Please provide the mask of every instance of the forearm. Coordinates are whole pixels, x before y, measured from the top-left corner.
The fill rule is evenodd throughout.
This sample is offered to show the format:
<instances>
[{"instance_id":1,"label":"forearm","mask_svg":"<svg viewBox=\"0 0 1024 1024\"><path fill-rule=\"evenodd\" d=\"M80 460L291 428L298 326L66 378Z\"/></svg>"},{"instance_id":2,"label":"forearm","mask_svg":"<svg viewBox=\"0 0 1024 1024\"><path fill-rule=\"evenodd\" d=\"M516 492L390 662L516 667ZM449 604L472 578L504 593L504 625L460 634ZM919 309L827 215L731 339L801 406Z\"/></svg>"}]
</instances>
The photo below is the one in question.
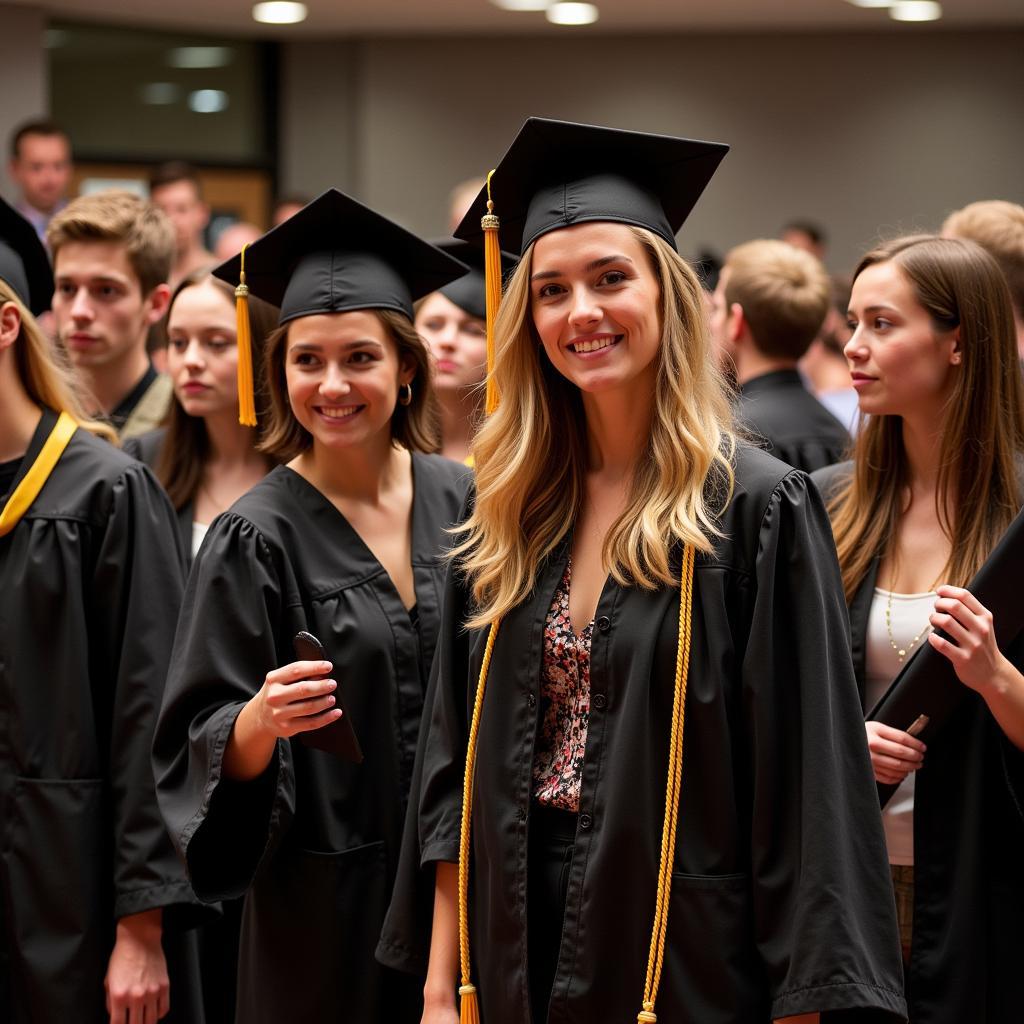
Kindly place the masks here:
<instances>
[{"instance_id":1,"label":"forearm","mask_svg":"<svg viewBox=\"0 0 1024 1024\"><path fill-rule=\"evenodd\" d=\"M438 862L436 866L435 897L428 969L424 990L424 1004L446 1008L455 1006L455 997L459 968L458 877L458 866L452 863Z\"/></svg>"},{"instance_id":2,"label":"forearm","mask_svg":"<svg viewBox=\"0 0 1024 1024\"><path fill-rule=\"evenodd\" d=\"M990 711L1004 733L1017 748L1024 751L1024 677L1005 657L1001 657L994 676L982 694Z\"/></svg>"},{"instance_id":3,"label":"forearm","mask_svg":"<svg viewBox=\"0 0 1024 1024\"><path fill-rule=\"evenodd\" d=\"M277 737L259 725L252 700L244 705L235 721L224 753L223 772L227 778L238 781L250 781L260 776L270 764L276 748Z\"/></svg>"},{"instance_id":4,"label":"forearm","mask_svg":"<svg viewBox=\"0 0 1024 1024\"><path fill-rule=\"evenodd\" d=\"M160 943L162 931L162 907L124 916L117 921L117 937L120 938L123 934L140 941L151 943Z\"/></svg>"}]
</instances>

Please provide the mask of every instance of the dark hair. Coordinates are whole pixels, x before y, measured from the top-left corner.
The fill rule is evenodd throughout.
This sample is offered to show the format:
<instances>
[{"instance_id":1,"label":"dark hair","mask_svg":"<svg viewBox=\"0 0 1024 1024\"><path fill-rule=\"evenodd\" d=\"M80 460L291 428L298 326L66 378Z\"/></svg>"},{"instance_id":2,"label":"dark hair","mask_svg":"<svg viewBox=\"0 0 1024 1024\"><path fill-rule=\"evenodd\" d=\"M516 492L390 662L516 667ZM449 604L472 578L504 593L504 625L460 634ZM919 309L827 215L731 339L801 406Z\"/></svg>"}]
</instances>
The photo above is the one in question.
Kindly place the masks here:
<instances>
[{"instance_id":1,"label":"dark hair","mask_svg":"<svg viewBox=\"0 0 1024 1024\"><path fill-rule=\"evenodd\" d=\"M70 140L66 132L51 120L32 120L21 124L11 136L10 151L11 158L20 159L20 147L25 138L32 135L48 137L63 137L70 144Z\"/></svg>"},{"instance_id":2,"label":"dark hair","mask_svg":"<svg viewBox=\"0 0 1024 1024\"><path fill-rule=\"evenodd\" d=\"M191 183L194 187L197 198L202 199L202 186L196 167L184 161L176 160L162 163L155 167L150 174L149 183L150 193L161 187L183 181Z\"/></svg>"},{"instance_id":3,"label":"dark hair","mask_svg":"<svg viewBox=\"0 0 1024 1024\"><path fill-rule=\"evenodd\" d=\"M209 456L209 437L203 417L189 415L176 399L171 403L164 421L166 432L154 469L155 473L175 508L179 509L195 499L202 481L203 468ZM255 430L254 447L260 448L266 431L267 400L260 374L264 344L275 327L278 317L277 308L250 295L248 302L252 337L256 403L258 425ZM234 287L210 275L209 270L199 270L187 276L173 292L164 323L168 323L175 302L185 289L202 284L210 283L233 305L235 301Z\"/></svg>"},{"instance_id":4,"label":"dark hair","mask_svg":"<svg viewBox=\"0 0 1024 1024\"><path fill-rule=\"evenodd\" d=\"M426 346L410 320L404 315L390 310L366 309L379 319L395 344L400 358L408 357L415 366L411 401L408 405L396 404L391 420L391 435L393 442L409 450L430 453L439 450L439 430L435 396L432 384L432 366ZM263 353L263 372L268 394L268 417L266 433L259 449L283 461L288 460L312 447L313 437L295 417L288 396L285 366L289 323L272 332L268 338Z\"/></svg>"},{"instance_id":5,"label":"dark hair","mask_svg":"<svg viewBox=\"0 0 1024 1024\"><path fill-rule=\"evenodd\" d=\"M821 246L827 244L828 238L827 233L821 225L813 221L801 219L797 219L786 222L782 229L782 233L789 231L796 231L805 234L816 245Z\"/></svg>"}]
</instances>

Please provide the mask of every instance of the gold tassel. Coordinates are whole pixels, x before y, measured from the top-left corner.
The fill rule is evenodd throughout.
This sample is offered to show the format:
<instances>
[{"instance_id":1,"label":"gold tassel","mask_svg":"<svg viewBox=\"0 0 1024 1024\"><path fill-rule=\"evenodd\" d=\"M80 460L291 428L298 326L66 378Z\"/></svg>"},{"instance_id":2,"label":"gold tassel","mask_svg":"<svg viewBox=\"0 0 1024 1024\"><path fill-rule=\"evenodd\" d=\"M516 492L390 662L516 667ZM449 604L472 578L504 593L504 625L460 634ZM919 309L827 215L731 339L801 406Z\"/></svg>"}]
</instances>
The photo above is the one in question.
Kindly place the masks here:
<instances>
[{"instance_id":1,"label":"gold tassel","mask_svg":"<svg viewBox=\"0 0 1024 1024\"><path fill-rule=\"evenodd\" d=\"M460 1003L460 1024L480 1024L479 1011L476 988L471 983L459 987Z\"/></svg>"},{"instance_id":2,"label":"gold tassel","mask_svg":"<svg viewBox=\"0 0 1024 1024\"><path fill-rule=\"evenodd\" d=\"M491 195L491 185L492 169L487 178L487 214L482 217L481 226L484 232L485 266L486 330L487 377L485 403L485 411L488 416L498 408L500 396L493 376L495 357L495 324L502 296L502 278L499 234L500 222L494 212L494 205Z\"/></svg>"},{"instance_id":3,"label":"gold tassel","mask_svg":"<svg viewBox=\"0 0 1024 1024\"><path fill-rule=\"evenodd\" d=\"M241 254L240 282L235 291L236 305L238 363L237 377L238 383L239 424L255 428L257 422L255 407L252 341L248 307L249 289L247 285L244 267L246 245L242 247Z\"/></svg>"}]
</instances>

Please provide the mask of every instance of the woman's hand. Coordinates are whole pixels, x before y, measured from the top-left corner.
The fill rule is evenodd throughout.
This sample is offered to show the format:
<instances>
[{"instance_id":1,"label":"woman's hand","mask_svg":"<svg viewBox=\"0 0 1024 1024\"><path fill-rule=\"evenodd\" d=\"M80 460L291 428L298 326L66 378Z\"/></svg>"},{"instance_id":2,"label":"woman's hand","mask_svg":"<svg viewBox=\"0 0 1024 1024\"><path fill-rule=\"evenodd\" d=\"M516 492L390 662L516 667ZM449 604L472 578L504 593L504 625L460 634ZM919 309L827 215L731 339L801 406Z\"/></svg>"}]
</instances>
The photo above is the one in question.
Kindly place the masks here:
<instances>
[{"instance_id":1,"label":"woman's hand","mask_svg":"<svg viewBox=\"0 0 1024 1024\"><path fill-rule=\"evenodd\" d=\"M337 685L334 679L309 677L323 676L332 670L331 662L299 661L284 666L267 674L263 686L249 702L254 726L268 736L288 738L299 733L316 730L338 719L342 712L334 707L336 700L334 693Z\"/></svg>"},{"instance_id":2,"label":"woman's hand","mask_svg":"<svg viewBox=\"0 0 1024 1024\"><path fill-rule=\"evenodd\" d=\"M300 661L286 665L267 674L260 690L244 705L236 718L225 750L223 766L226 777L238 781L250 781L260 776L271 764L278 740L321 728L338 719L343 712L334 707L336 699L333 693L337 685L334 679L314 678L332 671L331 662Z\"/></svg>"},{"instance_id":3,"label":"woman's hand","mask_svg":"<svg viewBox=\"0 0 1024 1024\"><path fill-rule=\"evenodd\" d=\"M1024 677L1000 651L997 645L992 614L967 589L944 585L938 588L935 610L930 619L933 626L946 632L951 640L929 633L928 640L933 648L949 660L961 682L976 692L983 698L1002 731L1018 749L1024 750Z\"/></svg>"},{"instance_id":4,"label":"woman's hand","mask_svg":"<svg viewBox=\"0 0 1024 1024\"><path fill-rule=\"evenodd\" d=\"M453 997L445 1001L435 1002L425 1001L423 1014L421 1018L421 1024L459 1024L460 1016Z\"/></svg>"},{"instance_id":5,"label":"woman's hand","mask_svg":"<svg viewBox=\"0 0 1024 1024\"><path fill-rule=\"evenodd\" d=\"M890 785L898 785L904 781L908 774L922 766L925 752L927 748L925 744L908 733L875 721L865 722L869 751L876 781Z\"/></svg>"},{"instance_id":6,"label":"woman's hand","mask_svg":"<svg viewBox=\"0 0 1024 1024\"><path fill-rule=\"evenodd\" d=\"M168 972L162 945L162 913L159 909L122 917L117 923L115 944L111 954L105 979L106 1004L111 1024L154 1024L169 1012L170 1000Z\"/></svg>"}]
</instances>

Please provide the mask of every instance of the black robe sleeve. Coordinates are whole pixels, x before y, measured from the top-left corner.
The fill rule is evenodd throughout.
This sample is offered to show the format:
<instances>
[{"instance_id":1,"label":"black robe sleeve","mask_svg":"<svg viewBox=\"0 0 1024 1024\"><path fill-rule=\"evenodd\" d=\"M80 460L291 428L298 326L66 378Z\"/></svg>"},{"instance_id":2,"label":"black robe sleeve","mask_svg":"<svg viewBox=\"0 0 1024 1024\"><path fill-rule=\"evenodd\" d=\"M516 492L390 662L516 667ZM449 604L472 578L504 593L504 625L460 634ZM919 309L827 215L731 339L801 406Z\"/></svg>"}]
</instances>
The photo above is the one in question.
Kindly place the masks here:
<instances>
[{"instance_id":1,"label":"black robe sleeve","mask_svg":"<svg viewBox=\"0 0 1024 1024\"><path fill-rule=\"evenodd\" d=\"M180 604L184 575L182 551L174 541L173 513L163 493L141 466L129 467L113 485L110 506L96 556L91 592L96 596L90 618L91 659L102 659L103 665L95 665L94 678L109 678L112 687L109 745L109 772L113 814L114 916L118 918L156 908L188 907L196 903L168 837L156 803L150 764L150 746L169 660L173 626Z\"/></svg>"},{"instance_id":2,"label":"black robe sleeve","mask_svg":"<svg viewBox=\"0 0 1024 1024\"><path fill-rule=\"evenodd\" d=\"M830 527L820 496L802 473L791 473L778 486L762 520L756 563L756 596L743 665L744 717L747 731L752 808L750 844L755 939L768 979L773 1018L819 1009L861 1006L889 1012L857 1019L903 1019L903 996L892 968L900 959L881 823L849 652L848 621Z\"/></svg>"},{"instance_id":3,"label":"black robe sleeve","mask_svg":"<svg viewBox=\"0 0 1024 1024\"><path fill-rule=\"evenodd\" d=\"M294 812L294 774L289 743L279 740L275 756L262 776L250 782L235 782L221 777L225 747L239 711L262 685L268 669L293 659L276 650L275 639L281 612L287 601L274 555L261 533L245 518L229 513L215 521L191 573L177 633L172 664L154 746L154 765L161 810L186 865L196 894L206 902L241 896L249 887L265 855L286 828Z\"/></svg>"}]
</instances>

